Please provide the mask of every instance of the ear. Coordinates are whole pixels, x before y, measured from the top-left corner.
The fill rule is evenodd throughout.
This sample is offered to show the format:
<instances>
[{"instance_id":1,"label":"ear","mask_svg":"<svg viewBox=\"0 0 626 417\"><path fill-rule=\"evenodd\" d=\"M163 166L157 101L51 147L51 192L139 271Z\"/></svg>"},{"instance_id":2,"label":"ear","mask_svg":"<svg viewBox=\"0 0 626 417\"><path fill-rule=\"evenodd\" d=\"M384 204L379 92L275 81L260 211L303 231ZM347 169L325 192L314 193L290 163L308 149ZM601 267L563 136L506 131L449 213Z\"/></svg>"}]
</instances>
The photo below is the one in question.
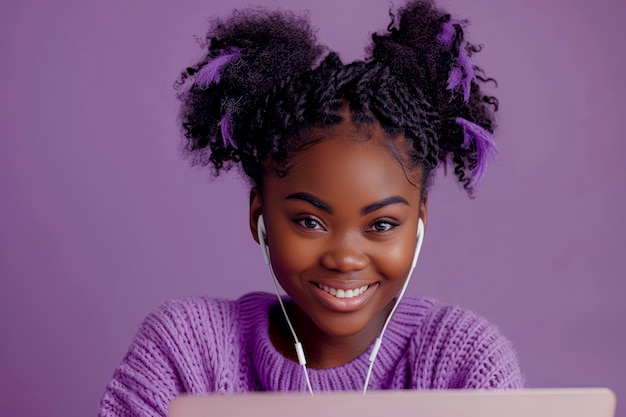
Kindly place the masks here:
<instances>
[{"instance_id":1,"label":"ear","mask_svg":"<svg viewBox=\"0 0 626 417\"><path fill-rule=\"evenodd\" d=\"M253 239L259 244L257 229L258 221L259 216L263 213L263 208L261 196L257 188L253 187L250 191L249 210L249 224Z\"/></svg>"}]
</instances>

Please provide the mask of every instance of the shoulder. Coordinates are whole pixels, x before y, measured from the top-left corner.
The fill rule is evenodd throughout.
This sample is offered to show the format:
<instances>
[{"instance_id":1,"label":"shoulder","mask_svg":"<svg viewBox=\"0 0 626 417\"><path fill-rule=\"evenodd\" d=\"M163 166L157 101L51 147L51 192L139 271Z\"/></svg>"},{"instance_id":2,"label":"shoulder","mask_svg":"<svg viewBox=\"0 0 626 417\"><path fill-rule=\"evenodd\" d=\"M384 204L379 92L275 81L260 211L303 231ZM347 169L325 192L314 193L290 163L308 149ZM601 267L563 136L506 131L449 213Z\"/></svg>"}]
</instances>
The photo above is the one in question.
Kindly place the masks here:
<instances>
[{"instance_id":1,"label":"shoulder","mask_svg":"<svg viewBox=\"0 0 626 417\"><path fill-rule=\"evenodd\" d=\"M145 317L139 333L160 334L171 337L182 334L189 336L193 334L202 333L205 337L237 326L241 319L252 314L258 314L266 310L265 305L269 305L273 299L271 295L259 292L246 294L237 300L230 300L211 298L206 296L177 298L163 302Z\"/></svg>"},{"instance_id":2,"label":"shoulder","mask_svg":"<svg viewBox=\"0 0 626 417\"><path fill-rule=\"evenodd\" d=\"M169 401L179 394L188 390L188 381L205 381L210 378L201 365L197 367L198 345L206 333L203 321L213 307L219 308L221 303L207 298L185 298L164 302L147 315L138 330L124 358L117 368L102 397L99 414L100 417L119 416L166 416Z\"/></svg>"},{"instance_id":3,"label":"shoulder","mask_svg":"<svg viewBox=\"0 0 626 417\"><path fill-rule=\"evenodd\" d=\"M140 328L138 336L161 337L171 338L183 334L189 336L193 333L206 331L227 321L233 314L235 310L233 301L214 299L207 297L186 297L166 301L159 305L146 316Z\"/></svg>"},{"instance_id":4,"label":"shoulder","mask_svg":"<svg viewBox=\"0 0 626 417\"><path fill-rule=\"evenodd\" d=\"M265 297L261 294L248 294L237 300L233 301L203 297L189 297L170 300L162 303L146 316L120 365L116 369L101 401L100 416L143 415L167 415L167 406L170 400L182 392L227 392L230 379L224 376L232 375L238 366L242 323L246 318L242 309L255 307L259 310Z\"/></svg>"},{"instance_id":5,"label":"shoulder","mask_svg":"<svg viewBox=\"0 0 626 417\"><path fill-rule=\"evenodd\" d=\"M217 299L204 296L200 297L185 297L165 301L146 316L137 335L137 339L145 338L154 341L166 342L168 346L193 343L195 339L205 342L209 341L218 345L229 343L230 339L240 332L242 327L248 327L247 320L252 317L267 315L268 306L276 299L269 294L259 292L246 294L236 300Z\"/></svg>"},{"instance_id":6,"label":"shoulder","mask_svg":"<svg viewBox=\"0 0 626 417\"><path fill-rule=\"evenodd\" d=\"M523 381L519 367L516 353L511 343L496 326L481 316L469 310L456 306L446 305L430 299L419 299L423 310L423 315L413 341L415 369L420 376L430 378L428 381L421 381L432 388L519 388L523 386Z\"/></svg>"}]
</instances>

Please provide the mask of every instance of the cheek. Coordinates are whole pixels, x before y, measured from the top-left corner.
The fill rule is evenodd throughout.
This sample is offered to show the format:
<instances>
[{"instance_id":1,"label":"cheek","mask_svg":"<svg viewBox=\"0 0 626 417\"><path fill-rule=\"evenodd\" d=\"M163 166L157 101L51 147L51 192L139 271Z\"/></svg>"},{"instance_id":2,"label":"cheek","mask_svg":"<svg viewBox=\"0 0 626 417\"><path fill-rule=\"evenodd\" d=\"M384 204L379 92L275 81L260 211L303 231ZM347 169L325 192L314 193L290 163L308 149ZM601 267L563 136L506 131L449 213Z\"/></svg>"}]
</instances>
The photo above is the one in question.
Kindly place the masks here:
<instances>
[{"instance_id":1,"label":"cheek","mask_svg":"<svg viewBox=\"0 0 626 417\"><path fill-rule=\"evenodd\" d=\"M409 271L414 252L415 246L414 238L396 242L386 245L380 247L374 256L378 268L389 280L405 280Z\"/></svg>"},{"instance_id":2,"label":"cheek","mask_svg":"<svg viewBox=\"0 0 626 417\"><path fill-rule=\"evenodd\" d=\"M281 236L281 238L274 241L270 241L270 254L274 271L281 284L285 284L293 275L299 274L316 265L318 260L316 245L309 241L302 239L297 239L286 233Z\"/></svg>"}]
</instances>

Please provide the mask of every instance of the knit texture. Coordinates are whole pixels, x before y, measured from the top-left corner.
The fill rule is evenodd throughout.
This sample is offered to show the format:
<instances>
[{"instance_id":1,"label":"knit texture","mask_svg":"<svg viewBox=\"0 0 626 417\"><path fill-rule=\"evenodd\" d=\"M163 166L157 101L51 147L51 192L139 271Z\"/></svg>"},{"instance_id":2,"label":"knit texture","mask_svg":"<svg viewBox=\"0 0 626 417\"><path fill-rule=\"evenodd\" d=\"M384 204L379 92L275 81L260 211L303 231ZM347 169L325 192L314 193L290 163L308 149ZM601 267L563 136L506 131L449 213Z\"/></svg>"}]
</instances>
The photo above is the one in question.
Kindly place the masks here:
<instances>
[{"instance_id":1,"label":"knit texture","mask_svg":"<svg viewBox=\"0 0 626 417\"><path fill-rule=\"evenodd\" d=\"M274 295L263 293L250 293L235 301L218 300L207 298L185 298L165 303L146 318L121 364L117 369L102 398L99 416L166 416L169 401L181 393L240 393L252 391L306 391L302 367L281 355L274 347L269 336L269 311L277 302ZM401 302L384 336L382 345L375 363L369 389L465 389L522 388L523 382L514 350L496 328L474 314L456 307L445 306L427 298L406 297ZM308 370L314 392L362 390L369 362L368 357L370 349L349 363L335 368Z\"/></svg>"}]
</instances>

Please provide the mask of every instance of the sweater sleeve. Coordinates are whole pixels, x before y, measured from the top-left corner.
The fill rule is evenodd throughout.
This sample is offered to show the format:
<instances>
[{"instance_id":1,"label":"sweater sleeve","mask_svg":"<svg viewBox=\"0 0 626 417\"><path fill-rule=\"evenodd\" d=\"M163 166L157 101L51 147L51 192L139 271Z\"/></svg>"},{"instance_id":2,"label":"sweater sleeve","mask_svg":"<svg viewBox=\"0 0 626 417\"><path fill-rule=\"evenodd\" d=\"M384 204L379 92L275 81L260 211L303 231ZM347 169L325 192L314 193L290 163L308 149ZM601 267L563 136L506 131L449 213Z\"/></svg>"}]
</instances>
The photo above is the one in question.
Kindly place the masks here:
<instances>
[{"instance_id":1,"label":"sweater sleeve","mask_svg":"<svg viewBox=\"0 0 626 417\"><path fill-rule=\"evenodd\" d=\"M220 386L216 383L215 372L222 367L220 353L225 349L220 349L216 335L224 325L224 309L216 302L208 303L201 299L181 299L168 302L159 307L146 317L134 339L124 359L115 371L112 379L107 386L100 405L99 417L144 416L167 416L169 403L175 397L183 392L196 393L220 391Z\"/></svg>"},{"instance_id":2,"label":"sweater sleeve","mask_svg":"<svg viewBox=\"0 0 626 417\"><path fill-rule=\"evenodd\" d=\"M413 354L416 361L414 368L414 383L417 388L430 389L509 389L522 388L524 384L516 353L511 344L495 327L479 316L456 307L438 306L427 316L419 333L419 341Z\"/></svg>"}]
</instances>

